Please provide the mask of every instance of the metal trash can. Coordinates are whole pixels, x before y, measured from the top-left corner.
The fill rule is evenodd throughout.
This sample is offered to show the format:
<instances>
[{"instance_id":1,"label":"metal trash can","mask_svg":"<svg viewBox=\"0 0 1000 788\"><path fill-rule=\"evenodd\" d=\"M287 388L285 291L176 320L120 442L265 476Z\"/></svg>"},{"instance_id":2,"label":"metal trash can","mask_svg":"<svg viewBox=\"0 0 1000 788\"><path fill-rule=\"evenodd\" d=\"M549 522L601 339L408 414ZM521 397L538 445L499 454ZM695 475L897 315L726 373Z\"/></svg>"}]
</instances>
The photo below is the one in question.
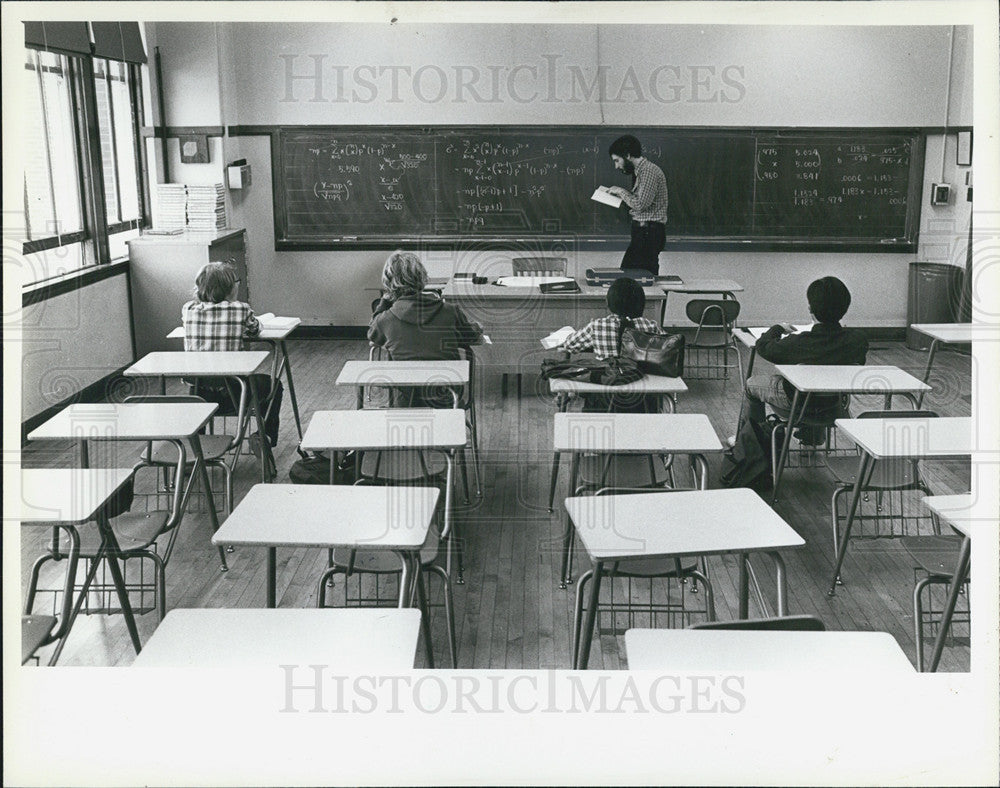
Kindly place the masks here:
<instances>
[{"instance_id":1,"label":"metal trash can","mask_svg":"<svg viewBox=\"0 0 1000 788\"><path fill-rule=\"evenodd\" d=\"M964 277L964 269L949 264L926 262L912 262L909 267L906 346L915 350L923 350L929 347L931 339L925 335L913 330L910 326L915 323L952 323L958 321L958 313Z\"/></svg>"}]
</instances>

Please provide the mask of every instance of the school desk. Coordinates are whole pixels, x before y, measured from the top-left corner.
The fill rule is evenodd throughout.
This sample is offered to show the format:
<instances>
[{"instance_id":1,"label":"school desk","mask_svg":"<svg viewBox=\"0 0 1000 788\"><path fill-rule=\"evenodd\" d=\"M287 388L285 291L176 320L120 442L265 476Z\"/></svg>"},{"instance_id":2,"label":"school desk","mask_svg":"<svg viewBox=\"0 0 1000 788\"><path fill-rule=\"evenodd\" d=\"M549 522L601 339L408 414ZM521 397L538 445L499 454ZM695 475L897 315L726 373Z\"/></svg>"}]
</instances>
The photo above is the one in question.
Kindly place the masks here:
<instances>
[{"instance_id":1,"label":"school desk","mask_svg":"<svg viewBox=\"0 0 1000 788\"><path fill-rule=\"evenodd\" d=\"M556 394L557 413L566 413L572 396L593 395L605 395L640 396L645 395L660 396L662 411L669 413L675 413L677 405L677 394L689 390L681 377L674 378L647 374L639 380L625 385L613 386L559 378L553 378L548 381L551 393ZM557 448L554 453L550 482L548 509L552 513L560 460L560 452Z\"/></svg>"},{"instance_id":2,"label":"school desk","mask_svg":"<svg viewBox=\"0 0 1000 788\"><path fill-rule=\"evenodd\" d=\"M463 391L468 391L467 402L477 496L482 496L481 473L479 458L476 407L472 381L472 363L468 360L428 360L424 361L360 360L348 360L344 365L336 380L335 385L357 386L357 408L363 409L366 389L370 397L370 387L379 386L390 388L447 388L451 392L454 407L459 407Z\"/></svg>"},{"instance_id":3,"label":"school desk","mask_svg":"<svg viewBox=\"0 0 1000 788\"><path fill-rule=\"evenodd\" d=\"M276 349L273 359L271 377L275 380L279 379L284 371L288 386L289 396L298 435L300 442L302 437L302 431L298 403L293 381L290 356L288 352L286 340L288 336L302 321L298 318L290 318L288 323L279 328L262 326L259 335L245 341L267 343ZM166 336L170 339L183 339L185 335L183 326L178 326Z\"/></svg>"},{"instance_id":4,"label":"school desk","mask_svg":"<svg viewBox=\"0 0 1000 788\"><path fill-rule=\"evenodd\" d=\"M419 573L419 551L426 538L440 492L437 488L329 485L258 484L253 486L212 538L215 545L266 547L266 606L276 608L276 553L278 547L302 548L307 547L384 550L396 553L401 563L399 607L407 606Z\"/></svg>"},{"instance_id":5,"label":"school desk","mask_svg":"<svg viewBox=\"0 0 1000 788\"><path fill-rule=\"evenodd\" d=\"M885 632L709 630L687 629L630 629L624 634L629 671L656 671L666 673L728 673L750 671L849 673L913 672L913 667L893 637Z\"/></svg>"},{"instance_id":6,"label":"school desk","mask_svg":"<svg viewBox=\"0 0 1000 788\"><path fill-rule=\"evenodd\" d=\"M859 467L844 528L841 535L828 595L833 596L847 550L854 518L866 480L870 477L872 465L879 460L894 459L946 459L970 455L973 447L972 420L968 417L929 418L901 418L836 419L836 427L855 443L860 451Z\"/></svg>"},{"instance_id":7,"label":"school desk","mask_svg":"<svg viewBox=\"0 0 1000 788\"><path fill-rule=\"evenodd\" d=\"M604 565L633 558L656 558L739 554L739 618L747 618L749 590L748 563L751 552L766 552L776 565L777 615L785 615L787 594L784 563L778 551L804 545L804 540L753 491L740 489L707 490L611 495L596 498L592 496L567 498L566 508L594 568L588 604L579 653L574 655L574 668L587 669Z\"/></svg>"},{"instance_id":8,"label":"school desk","mask_svg":"<svg viewBox=\"0 0 1000 788\"><path fill-rule=\"evenodd\" d=\"M961 533L963 537L955 572L952 579L947 600L943 610L928 671L935 672L938 668L944 645L961 589L969 576L971 553L971 540L973 528L982 529L981 532L995 535L998 523L995 519L973 520L971 515L972 497L969 493L956 495L927 496L923 503L943 521Z\"/></svg>"},{"instance_id":9,"label":"school desk","mask_svg":"<svg viewBox=\"0 0 1000 788\"><path fill-rule=\"evenodd\" d=\"M463 451L467 441L467 433L464 410L419 408L420 409L390 408L380 409L337 411L316 411L307 427L302 445L305 450L338 452L355 450L359 466L361 453L367 451L418 450L437 451L443 453L446 463L446 471L443 533L451 534L452 502L452 489L454 482L454 463L457 454ZM447 541L446 564L449 576L452 558L451 544L457 539L457 535ZM464 583L462 563L459 559L457 583ZM334 464L331 460L330 483L334 482ZM467 476L462 461L463 479Z\"/></svg>"},{"instance_id":10,"label":"school desk","mask_svg":"<svg viewBox=\"0 0 1000 788\"><path fill-rule=\"evenodd\" d=\"M76 468L72 469L21 469L20 493L10 496L16 510L6 512L4 516L19 520L22 526L50 526L63 530L69 538L66 572L60 613L58 618L32 614L29 600L22 618L22 664L28 660L38 648L59 641L59 645L50 657L49 665L55 665L74 622L74 586L80 551L80 538L76 527L95 521L102 537L102 546L95 561L99 561L117 543L106 517L100 515L100 510L131 478L133 471L129 468L94 469ZM130 610L127 593L116 561L109 560L122 611Z\"/></svg>"},{"instance_id":11,"label":"school desk","mask_svg":"<svg viewBox=\"0 0 1000 788\"><path fill-rule=\"evenodd\" d=\"M787 459L793 431L797 423L807 411L812 395L849 394L883 395L885 409L890 408L892 396L898 394L909 400L913 408L917 408L916 394L931 389L928 385L895 366L879 365L832 365L780 364L775 366L776 373L782 377L795 389L784 431L784 438L774 471L772 501L777 501L780 482Z\"/></svg>"},{"instance_id":12,"label":"school desk","mask_svg":"<svg viewBox=\"0 0 1000 788\"><path fill-rule=\"evenodd\" d=\"M255 386L250 385L250 377L255 374L260 374L270 355L267 351L159 351L149 353L124 371L124 376L160 378L161 392L164 388L164 380L168 377L192 378L213 377L233 378L242 388L249 391L252 413L256 421L261 448L260 464L262 482L268 482L269 467L273 466L273 458L269 441L265 439L264 415L260 407Z\"/></svg>"},{"instance_id":13,"label":"school desk","mask_svg":"<svg viewBox=\"0 0 1000 788\"><path fill-rule=\"evenodd\" d=\"M599 455L610 460L612 455L620 454L643 455L688 455L693 477L698 489L707 489L708 479L707 454L722 453L723 447L705 414L692 414L556 413L554 420L554 446L556 453L570 453L571 459L569 482L569 495L576 495L581 457L585 454ZM560 588L564 588L570 582L573 540L572 525L567 517L563 541L563 552Z\"/></svg>"},{"instance_id":14,"label":"school desk","mask_svg":"<svg viewBox=\"0 0 1000 788\"><path fill-rule=\"evenodd\" d=\"M312 674L314 664L339 674L380 674L413 669L420 625L420 611L413 609L328 608L322 609L175 609L168 613L133 663L133 667L220 668L281 670L282 664Z\"/></svg>"},{"instance_id":15,"label":"school desk","mask_svg":"<svg viewBox=\"0 0 1000 788\"><path fill-rule=\"evenodd\" d=\"M925 383L928 381L937 350L941 344L971 344L976 332L984 339L987 339L988 331L973 332L975 328L988 328L995 342L997 338L996 327L974 326L970 323L954 323L952 324L913 324L909 327L932 338L932 342L929 347L927 360L922 379ZM918 401L918 408L922 403L924 394L922 393Z\"/></svg>"}]
</instances>

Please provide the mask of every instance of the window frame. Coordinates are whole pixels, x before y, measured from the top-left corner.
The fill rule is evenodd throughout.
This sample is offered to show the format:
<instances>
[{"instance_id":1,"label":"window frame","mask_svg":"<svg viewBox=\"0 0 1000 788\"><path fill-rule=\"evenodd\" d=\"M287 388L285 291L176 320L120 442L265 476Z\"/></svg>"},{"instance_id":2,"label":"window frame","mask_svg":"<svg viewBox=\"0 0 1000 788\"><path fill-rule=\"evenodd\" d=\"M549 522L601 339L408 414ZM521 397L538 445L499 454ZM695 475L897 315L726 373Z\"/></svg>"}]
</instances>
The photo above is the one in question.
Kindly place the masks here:
<instances>
[{"instance_id":1,"label":"window frame","mask_svg":"<svg viewBox=\"0 0 1000 788\"><path fill-rule=\"evenodd\" d=\"M67 78L69 87L71 120L74 137L79 201L83 228L76 231L27 240L22 243L22 254L27 255L81 243L93 243L93 263L85 263L80 270L113 264L108 241L112 235L149 226L150 208L144 139L141 134L143 113L141 64L90 55L61 52L67 63ZM105 81L111 78L111 63L122 63L125 68L130 113L129 126L133 136L138 213L136 218L110 223L107 211L108 192L103 169L105 163L101 145L101 121L97 109L95 60L109 64L105 71ZM121 194L116 151L118 142L114 119L113 97L108 83L109 114L111 129L113 167L116 174L115 199L121 217ZM24 285L29 287L59 275L54 275ZM52 180L51 162L47 159ZM33 70L26 61L25 68ZM26 45L27 50L37 49Z\"/></svg>"}]
</instances>

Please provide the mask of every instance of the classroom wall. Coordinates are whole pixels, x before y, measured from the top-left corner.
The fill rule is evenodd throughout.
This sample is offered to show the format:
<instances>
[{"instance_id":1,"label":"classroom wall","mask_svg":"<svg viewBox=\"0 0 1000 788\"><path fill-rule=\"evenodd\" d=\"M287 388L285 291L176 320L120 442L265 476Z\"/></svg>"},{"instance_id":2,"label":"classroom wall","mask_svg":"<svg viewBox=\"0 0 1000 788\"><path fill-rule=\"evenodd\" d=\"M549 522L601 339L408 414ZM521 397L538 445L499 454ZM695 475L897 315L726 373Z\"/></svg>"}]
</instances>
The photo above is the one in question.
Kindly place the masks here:
<instances>
[{"instance_id":1,"label":"classroom wall","mask_svg":"<svg viewBox=\"0 0 1000 788\"><path fill-rule=\"evenodd\" d=\"M157 23L153 32L163 60L168 125L379 124L533 124L743 126L915 126L972 125L971 40L964 27L847 27L507 25L446 26L369 24ZM743 319L751 323L805 317L801 292L818 273L840 275L855 294L850 323L869 326L905 325L907 268L914 259L965 263L958 249L968 225L963 189L948 207L922 207L920 246L916 254L665 252L660 269L683 276L726 276L745 284ZM209 165L171 165L172 180L203 183L223 179L223 162L246 157L254 172L250 188L229 193L230 224L247 228L251 301L256 309L300 316L307 325L364 325L369 311L360 289L375 285L386 251L274 252L270 148L265 137L233 137L220 140ZM617 264L621 253L580 252L570 261L575 274L595 265ZM925 167L928 183L942 180L941 135L930 136ZM944 151L944 180L960 183L953 152ZM443 274L468 261L432 260L431 274ZM667 319L682 320L682 299L675 299Z\"/></svg>"},{"instance_id":2,"label":"classroom wall","mask_svg":"<svg viewBox=\"0 0 1000 788\"><path fill-rule=\"evenodd\" d=\"M22 422L57 404L134 360L129 319L129 300L126 272L119 274L26 307L21 315L22 377ZM122 304L121 309L108 309L111 304Z\"/></svg>"}]
</instances>

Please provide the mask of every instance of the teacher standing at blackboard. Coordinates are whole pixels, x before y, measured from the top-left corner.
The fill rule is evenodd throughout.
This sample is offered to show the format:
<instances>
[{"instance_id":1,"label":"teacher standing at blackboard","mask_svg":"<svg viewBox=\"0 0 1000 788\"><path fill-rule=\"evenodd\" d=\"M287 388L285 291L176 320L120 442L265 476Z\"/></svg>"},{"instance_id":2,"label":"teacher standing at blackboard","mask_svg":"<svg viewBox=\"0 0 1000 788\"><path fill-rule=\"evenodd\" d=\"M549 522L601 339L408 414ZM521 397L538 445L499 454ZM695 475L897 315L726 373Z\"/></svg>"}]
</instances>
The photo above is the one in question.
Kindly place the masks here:
<instances>
[{"instance_id":1,"label":"teacher standing at blackboard","mask_svg":"<svg viewBox=\"0 0 1000 788\"><path fill-rule=\"evenodd\" d=\"M644 269L657 276L659 269L658 254L665 248L665 225L667 220L668 194L665 176L660 168L642 156L640 141L631 135L624 135L615 140L609 147L609 154L616 169L632 176L633 181L631 190L616 186L608 188L608 192L622 199L629 207L632 220L631 229L631 241L621 263L621 269Z\"/></svg>"}]
</instances>

